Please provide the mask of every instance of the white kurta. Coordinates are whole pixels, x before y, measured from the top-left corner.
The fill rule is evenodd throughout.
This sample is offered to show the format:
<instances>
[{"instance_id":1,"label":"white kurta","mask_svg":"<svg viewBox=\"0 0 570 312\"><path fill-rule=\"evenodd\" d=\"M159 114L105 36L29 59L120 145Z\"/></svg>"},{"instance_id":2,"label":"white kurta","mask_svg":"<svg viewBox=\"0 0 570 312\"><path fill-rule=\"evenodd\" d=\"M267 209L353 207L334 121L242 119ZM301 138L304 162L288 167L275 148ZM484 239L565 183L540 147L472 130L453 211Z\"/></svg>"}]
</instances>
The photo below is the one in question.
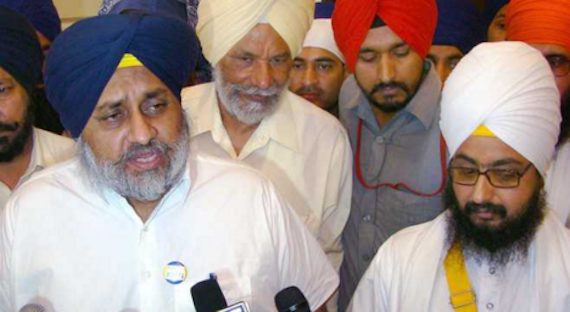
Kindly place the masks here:
<instances>
[{"instance_id":1,"label":"white kurta","mask_svg":"<svg viewBox=\"0 0 570 312\"><path fill-rule=\"evenodd\" d=\"M277 111L262 122L237 156L221 118L214 82L184 89L182 93L182 104L190 118L191 128L191 145L194 150L220 158L237 160L260 171L269 178L318 240L334 267L338 272L343 256L341 241L341 234L349 215L352 189L352 153L346 132L338 120L328 113L288 91L284 91Z\"/></svg>"},{"instance_id":2,"label":"white kurta","mask_svg":"<svg viewBox=\"0 0 570 312\"><path fill-rule=\"evenodd\" d=\"M443 264L448 248L445 243L447 220L447 213L444 213L433 221L405 229L393 236L382 246L359 285L348 310L354 312L419 312L423 311L438 312L454 312L449 302L449 292ZM527 261L523 264L511 264L505 269L500 270L485 264L479 265L472 260L467 259L467 268L471 285L477 297L477 311L527 312L565 312L570 311L570 231L564 227L556 217L549 212L531 245Z\"/></svg>"},{"instance_id":3,"label":"white kurta","mask_svg":"<svg viewBox=\"0 0 570 312\"><path fill-rule=\"evenodd\" d=\"M545 184L545 188L547 192L547 197L549 205L555 213L559 216L561 221L566 224L566 226L570 228L570 142L566 142L557 149L547 175Z\"/></svg>"},{"instance_id":4,"label":"white kurta","mask_svg":"<svg viewBox=\"0 0 570 312\"><path fill-rule=\"evenodd\" d=\"M51 133L42 129L34 128L33 133L33 141L32 156L26 172L21 178L16 188L31 177L36 172L50 166L69 159L75 154L75 142L71 139ZM9 197L12 193L12 190L2 182L0 182L0 209L4 207Z\"/></svg>"},{"instance_id":5,"label":"white kurta","mask_svg":"<svg viewBox=\"0 0 570 312\"><path fill-rule=\"evenodd\" d=\"M291 210L278 195L269 180L247 167L208 157L198 156L190 159L189 168L182 180L170 190L155 209L147 222L143 223L125 199L112 191L97 194L83 179L78 159L39 172L17 190L7 205L0 224L0 312L13 312L30 302L39 303L46 307L48 312L120 312L195 312L190 290L194 284L215 274L229 305L243 300L249 303L252 311L274 311L274 296L285 287L296 285L304 292L313 310L322 305L338 286L338 277L315 240ZM166 281L163 270L174 261L182 263L188 271L183 283L175 285Z\"/></svg>"}]
</instances>

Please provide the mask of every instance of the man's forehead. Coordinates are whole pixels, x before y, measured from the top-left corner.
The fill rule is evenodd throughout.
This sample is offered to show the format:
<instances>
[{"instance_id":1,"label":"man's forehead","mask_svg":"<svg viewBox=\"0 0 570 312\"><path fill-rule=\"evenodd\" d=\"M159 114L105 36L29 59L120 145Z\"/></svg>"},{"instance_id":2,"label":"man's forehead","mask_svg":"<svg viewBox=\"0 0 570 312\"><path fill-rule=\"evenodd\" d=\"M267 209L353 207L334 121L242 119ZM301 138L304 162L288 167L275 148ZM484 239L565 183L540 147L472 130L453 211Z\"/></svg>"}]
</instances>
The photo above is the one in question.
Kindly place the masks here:
<instances>
[{"instance_id":1,"label":"man's forehead","mask_svg":"<svg viewBox=\"0 0 570 312\"><path fill-rule=\"evenodd\" d=\"M389 26L381 26L383 27L378 27L370 29L367 34L362 44L361 49L367 48L375 46L391 46L399 44L408 44L402 40Z\"/></svg>"},{"instance_id":2,"label":"man's forehead","mask_svg":"<svg viewBox=\"0 0 570 312\"><path fill-rule=\"evenodd\" d=\"M0 79L1 79L5 81L13 81L14 79L12 75L1 67L0 68Z\"/></svg>"},{"instance_id":3,"label":"man's forehead","mask_svg":"<svg viewBox=\"0 0 570 312\"><path fill-rule=\"evenodd\" d=\"M528 160L517 151L497 137L485 136L478 136L472 135L463 142L453 156L454 159L470 160L477 164L490 165L498 162L523 164L528 163Z\"/></svg>"},{"instance_id":4,"label":"man's forehead","mask_svg":"<svg viewBox=\"0 0 570 312\"><path fill-rule=\"evenodd\" d=\"M531 46L538 50L544 55L546 56L554 54L560 54L570 58L570 51L564 46L558 44L546 43L532 43Z\"/></svg>"}]
</instances>

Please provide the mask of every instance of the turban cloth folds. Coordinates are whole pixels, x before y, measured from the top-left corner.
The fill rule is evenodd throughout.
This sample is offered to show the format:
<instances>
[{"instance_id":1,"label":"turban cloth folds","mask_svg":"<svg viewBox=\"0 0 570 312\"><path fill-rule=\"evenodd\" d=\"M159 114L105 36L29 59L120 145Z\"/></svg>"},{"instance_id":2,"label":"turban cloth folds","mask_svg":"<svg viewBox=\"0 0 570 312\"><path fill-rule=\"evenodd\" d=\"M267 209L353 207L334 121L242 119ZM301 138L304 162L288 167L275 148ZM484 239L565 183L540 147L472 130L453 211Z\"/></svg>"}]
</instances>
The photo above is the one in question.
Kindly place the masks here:
<instances>
[{"instance_id":1,"label":"turban cloth folds","mask_svg":"<svg viewBox=\"0 0 570 312\"><path fill-rule=\"evenodd\" d=\"M303 47L314 47L323 49L328 51L338 57L340 61L344 63L344 57L335 42L330 19L315 19L306 37L304 42Z\"/></svg>"},{"instance_id":2,"label":"turban cloth folds","mask_svg":"<svg viewBox=\"0 0 570 312\"><path fill-rule=\"evenodd\" d=\"M197 53L197 38L187 24L179 20L149 15L136 15L110 15L96 17L80 21L65 31L56 39L47 58L46 71L46 86L48 98L60 115L62 123L71 133L73 137L78 137L89 119L105 87L115 72L120 61L127 52L137 57L146 67L166 85L179 100L181 88L188 82L191 71L195 68Z\"/></svg>"},{"instance_id":3,"label":"turban cloth folds","mask_svg":"<svg viewBox=\"0 0 570 312\"><path fill-rule=\"evenodd\" d=\"M26 89L29 94L36 84L40 83L42 64L42 51L37 37L35 31L32 26L24 16L12 10L0 5L0 66L12 76Z\"/></svg>"},{"instance_id":4,"label":"turban cloth folds","mask_svg":"<svg viewBox=\"0 0 570 312\"><path fill-rule=\"evenodd\" d=\"M507 8L506 15L507 40L512 41L523 41L527 43L546 44L555 44L563 46L570 52L570 0L512 0Z\"/></svg>"},{"instance_id":5,"label":"turban cloth folds","mask_svg":"<svg viewBox=\"0 0 570 312\"><path fill-rule=\"evenodd\" d=\"M54 5L52 0L0 0L0 6L5 6L14 10L22 14L27 17L37 31L38 31L48 39L53 42L58 34L61 32L61 21L56 8Z\"/></svg>"},{"instance_id":6,"label":"turban cloth folds","mask_svg":"<svg viewBox=\"0 0 570 312\"><path fill-rule=\"evenodd\" d=\"M479 43L484 41L484 33L482 25L480 21L481 15L479 9L472 0L437 0L438 14L438 23L433 41L433 45L442 45L455 46L464 54L468 53L473 47Z\"/></svg>"},{"instance_id":7,"label":"turban cloth folds","mask_svg":"<svg viewBox=\"0 0 570 312\"><path fill-rule=\"evenodd\" d=\"M554 151L558 137L561 118L559 94L549 65L540 52L521 42L501 42L499 43L483 43L476 47L461 60L446 82L442 94L440 127L452 157L465 140L481 125L485 126L501 140L534 164L543 177Z\"/></svg>"},{"instance_id":8,"label":"turban cloth folds","mask_svg":"<svg viewBox=\"0 0 570 312\"><path fill-rule=\"evenodd\" d=\"M313 20L315 5L314 0L201 0L198 9L199 21L197 27L197 33L200 39L205 57L214 66L243 38L259 23L266 22L282 37L287 44L293 57L300 52L304 38Z\"/></svg>"},{"instance_id":9,"label":"turban cloth folds","mask_svg":"<svg viewBox=\"0 0 570 312\"><path fill-rule=\"evenodd\" d=\"M335 9L333 13L332 22L336 42L346 59L346 63L350 71L354 72L354 69L361 46L377 15L386 25L424 59L431 45L437 22L437 8L435 0L336 0Z\"/></svg>"}]
</instances>

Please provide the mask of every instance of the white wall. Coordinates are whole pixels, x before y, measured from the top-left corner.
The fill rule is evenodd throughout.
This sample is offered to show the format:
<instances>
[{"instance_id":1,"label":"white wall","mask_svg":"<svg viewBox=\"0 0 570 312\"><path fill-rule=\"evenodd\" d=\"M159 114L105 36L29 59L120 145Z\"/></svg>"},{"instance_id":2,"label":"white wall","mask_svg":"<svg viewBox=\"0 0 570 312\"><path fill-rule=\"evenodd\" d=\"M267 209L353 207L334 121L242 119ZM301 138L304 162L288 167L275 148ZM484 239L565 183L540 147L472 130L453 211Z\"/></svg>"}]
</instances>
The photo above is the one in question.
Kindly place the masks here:
<instances>
[{"instance_id":1,"label":"white wall","mask_svg":"<svg viewBox=\"0 0 570 312\"><path fill-rule=\"evenodd\" d=\"M55 5L57 8L59 13L62 20L63 28L67 27L76 21L83 18L92 16L96 15L101 3L101 0L54 0Z\"/></svg>"}]
</instances>

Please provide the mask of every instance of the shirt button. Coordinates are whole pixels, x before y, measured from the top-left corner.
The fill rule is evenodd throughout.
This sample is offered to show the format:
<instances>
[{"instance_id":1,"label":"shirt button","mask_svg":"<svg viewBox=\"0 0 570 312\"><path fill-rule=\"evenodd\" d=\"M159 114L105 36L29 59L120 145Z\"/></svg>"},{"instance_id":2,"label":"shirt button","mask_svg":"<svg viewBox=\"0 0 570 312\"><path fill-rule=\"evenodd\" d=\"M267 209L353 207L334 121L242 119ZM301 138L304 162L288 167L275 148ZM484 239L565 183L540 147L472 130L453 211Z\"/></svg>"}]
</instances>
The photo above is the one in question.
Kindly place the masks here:
<instances>
[{"instance_id":1,"label":"shirt button","mask_svg":"<svg viewBox=\"0 0 570 312\"><path fill-rule=\"evenodd\" d=\"M494 304L489 302L489 303L486 304L486 308L489 310L493 310L494 306Z\"/></svg>"},{"instance_id":2,"label":"shirt button","mask_svg":"<svg viewBox=\"0 0 570 312\"><path fill-rule=\"evenodd\" d=\"M145 271L141 273L143 279L149 279L151 277L151 273L149 271Z\"/></svg>"},{"instance_id":3,"label":"shirt button","mask_svg":"<svg viewBox=\"0 0 570 312\"><path fill-rule=\"evenodd\" d=\"M142 231L146 233L147 232L149 231L148 227L146 226L144 227L143 227Z\"/></svg>"},{"instance_id":4,"label":"shirt button","mask_svg":"<svg viewBox=\"0 0 570 312\"><path fill-rule=\"evenodd\" d=\"M372 219L371 215L366 215L361 219L365 222L371 222L372 220Z\"/></svg>"},{"instance_id":5,"label":"shirt button","mask_svg":"<svg viewBox=\"0 0 570 312\"><path fill-rule=\"evenodd\" d=\"M370 255L366 254L367 255L363 255L362 259L367 262L369 262L373 259L372 258Z\"/></svg>"},{"instance_id":6,"label":"shirt button","mask_svg":"<svg viewBox=\"0 0 570 312\"><path fill-rule=\"evenodd\" d=\"M492 276L493 275L496 273L496 268L495 267L491 267L489 270L489 272Z\"/></svg>"},{"instance_id":7,"label":"shirt button","mask_svg":"<svg viewBox=\"0 0 570 312\"><path fill-rule=\"evenodd\" d=\"M379 136L375 138L375 142L378 144L383 144L384 142L384 138L381 136Z\"/></svg>"}]
</instances>

